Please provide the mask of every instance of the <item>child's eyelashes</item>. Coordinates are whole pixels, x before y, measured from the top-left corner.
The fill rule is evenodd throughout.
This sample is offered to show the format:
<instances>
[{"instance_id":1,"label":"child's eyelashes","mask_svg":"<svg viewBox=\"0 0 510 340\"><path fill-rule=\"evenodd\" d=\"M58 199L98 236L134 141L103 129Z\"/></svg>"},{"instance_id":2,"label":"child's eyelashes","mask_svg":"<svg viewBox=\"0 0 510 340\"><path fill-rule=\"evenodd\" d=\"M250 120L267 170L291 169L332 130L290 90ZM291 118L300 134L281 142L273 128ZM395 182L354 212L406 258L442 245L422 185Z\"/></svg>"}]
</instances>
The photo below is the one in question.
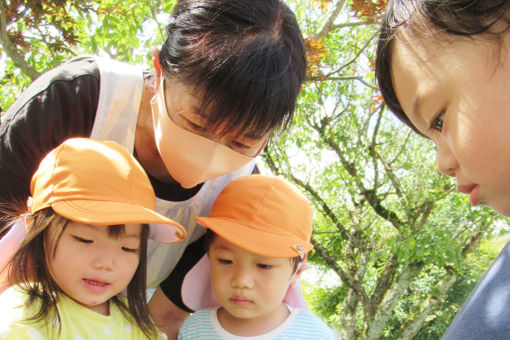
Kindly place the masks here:
<instances>
[{"instance_id":1,"label":"child's eyelashes","mask_svg":"<svg viewBox=\"0 0 510 340\"><path fill-rule=\"evenodd\" d=\"M219 258L217 259L218 263L227 265L228 264L232 264L232 261L230 260Z\"/></svg>"},{"instance_id":2,"label":"child's eyelashes","mask_svg":"<svg viewBox=\"0 0 510 340\"><path fill-rule=\"evenodd\" d=\"M88 239L74 235L73 238L77 241L81 243L87 244L91 244L94 243L94 240ZM139 248L134 247L129 247L121 246L121 250L125 252L132 253L137 253L139 250Z\"/></svg>"},{"instance_id":3,"label":"child's eyelashes","mask_svg":"<svg viewBox=\"0 0 510 340\"><path fill-rule=\"evenodd\" d=\"M267 270L273 268L273 265L266 264L260 263L256 265L258 266L257 267L261 269Z\"/></svg>"},{"instance_id":4,"label":"child's eyelashes","mask_svg":"<svg viewBox=\"0 0 510 340\"><path fill-rule=\"evenodd\" d=\"M443 128L443 123L444 119L445 111L442 111L435 117L431 123L431 129L441 132Z\"/></svg>"},{"instance_id":5,"label":"child's eyelashes","mask_svg":"<svg viewBox=\"0 0 510 340\"><path fill-rule=\"evenodd\" d=\"M94 241L87 239L77 236L73 236L74 239L82 243L91 243Z\"/></svg>"}]
</instances>

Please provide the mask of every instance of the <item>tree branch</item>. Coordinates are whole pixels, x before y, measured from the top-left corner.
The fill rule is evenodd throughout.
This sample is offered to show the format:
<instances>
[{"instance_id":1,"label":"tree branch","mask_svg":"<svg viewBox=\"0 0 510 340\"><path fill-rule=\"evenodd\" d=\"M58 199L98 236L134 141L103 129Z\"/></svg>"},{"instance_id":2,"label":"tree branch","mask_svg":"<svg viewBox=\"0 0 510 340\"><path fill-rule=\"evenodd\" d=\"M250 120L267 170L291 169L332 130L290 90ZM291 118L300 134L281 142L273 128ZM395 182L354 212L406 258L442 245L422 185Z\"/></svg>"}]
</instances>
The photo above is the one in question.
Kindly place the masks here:
<instances>
[{"instance_id":1,"label":"tree branch","mask_svg":"<svg viewBox=\"0 0 510 340\"><path fill-rule=\"evenodd\" d=\"M356 280L348 274L340 267L336 261L335 257L329 254L325 248L312 238L311 241L314 247L314 249L319 255L333 271L337 274L344 284L351 288L361 298L364 303L368 303L369 301L368 297L360 282Z\"/></svg>"},{"instance_id":2,"label":"tree branch","mask_svg":"<svg viewBox=\"0 0 510 340\"><path fill-rule=\"evenodd\" d=\"M430 315L431 311L435 309L440 304L441 304L445 294L452 286L456 282L457 278L456 274L451 270L447 269L447 272L443 278L436 284L431 293L429 293L426 299L418 306L417 306L415 311L411 312L407 320L401 325L399 334L396 335L395 338L403 340L413 339L414 337L422 327L425 322L426 317Z\"/></svg>"},{"instance_id":3,"label":"tree branch","mask_svg":"<svg viewBox=\"0 0 510 340\"><path fill-rule=\"evenodd\" d=\"M399 276L396 283L394 283L392 288L386 294L377 311L373 320L369 323L366 335L366 339L372 339L374 340L379 339L383 329L393 313L394 308L398 302L399 298L408 287L412 281L420 272L423 266L421 263L412 263L406 269L405 267Z\"/></svg>"},{"instance_id":4,"label":"tree branch","mask_svg":"<svg viewBox=\"0 0 510 340\"><path fill-rule=\"evenodd\" d=\"M329 14L323 25L317 31L314 36L316 40L317 40L324 37L335 27L334 23L337 18L340 14L347 0L337 0L334 5L332 11L329 11Z\"/></svg>"},{"instance_id":5,"label":"tree branch","mask_svg":"<svg viewBox=\"0 0 510 340\"><path fill-rule=\"evenodd\" d=\"M11 40L8 35L7 30L7 21L6 10L8 6L4 0L0 0L1 9L0 12L0 42L6 55L10 58L16 67L17 67L25 74L33 80L37 78L40 74L33 66L26 62L24 58L19 52L15 44Z\"/></svg>"}]
</instances>

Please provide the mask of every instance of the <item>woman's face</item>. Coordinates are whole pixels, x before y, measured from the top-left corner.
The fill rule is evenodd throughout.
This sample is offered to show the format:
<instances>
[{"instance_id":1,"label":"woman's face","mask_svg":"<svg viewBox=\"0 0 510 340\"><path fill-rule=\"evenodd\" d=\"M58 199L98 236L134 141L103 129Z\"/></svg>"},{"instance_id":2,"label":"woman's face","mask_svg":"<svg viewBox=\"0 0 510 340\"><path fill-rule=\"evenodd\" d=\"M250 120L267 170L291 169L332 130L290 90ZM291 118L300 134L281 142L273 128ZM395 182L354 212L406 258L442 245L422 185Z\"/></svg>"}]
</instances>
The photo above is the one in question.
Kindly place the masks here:
<instances>
[{"instance_id":1,"label":"woman's face","mask_svg":"<svg viewBox=\"0 0 510 340\"><path fill-rule=\"evenodd\" d=\"M479 37L465 38L438 35L443 39L408 36L406 42L395 41L392 52L392 74L394 87L399 101L405 113L416 128L435 143L437 147L437 166L442 173L456 178L459 191L470 195L470 201L473 206L481 204L489 205L501 214L510 215L510 56L508 34L504 34L502 44Z\"/></svg>"},{"instance_id":2,"label":"woman's face","mask_svg":"<svg viewBox=\"0 0 510 340\"><path fill-rule=\"evenodd\" d=\"M240 134L235 131L227 131L227 133L221 133L224 125L219 124L219 128L211 128L207 118L207 113L200 112L199 107L200 99L192 92L192 88L181 83L170 81L166 82L160 81L158 92L151 100L151 106L153 115L155 144L159 153L160 158L172 180L178 183L184 188L190 188L239 169L251 162L256 155L260 152L268 137L268 133L261 136L253 136L248 133Z\"/></svg>"},{"instance_id":3,"label":"woman's face","mask_svg":"<svg viewBox=\"0 0 510 340\"><path fill-rule=\"evenodd\" d=\"M200 110L200 95L194 91L192 87L179 82L171 81L164 81L165 102L167 111L170 118L176 125L194 134L207 138L224 145L241 154L250 157L256 156L268 138L269 132L262 135L252 135L248 132L237 136L237 130L220 137L219 131L212 129L207 129L208 123L207 113Z\"/></svg>"},{"instance_id":4,"label":"woman's face","mask_svg":"<svg viewBox=\"0 0 510 340\"><path fill-rule=\"evenodd\" d=\"M103 314L108 314L108 300L123 291L128 285L137 269L140 256L140 248L142 224L125 224L124 232L115 237L109 234L109 228L119 228L119 226L101 226L84 224L71 221L59 236L57 230L50 226L46 247L47 261L54 281L64 293L85 307Z\"/></svg>"}]
</instances>

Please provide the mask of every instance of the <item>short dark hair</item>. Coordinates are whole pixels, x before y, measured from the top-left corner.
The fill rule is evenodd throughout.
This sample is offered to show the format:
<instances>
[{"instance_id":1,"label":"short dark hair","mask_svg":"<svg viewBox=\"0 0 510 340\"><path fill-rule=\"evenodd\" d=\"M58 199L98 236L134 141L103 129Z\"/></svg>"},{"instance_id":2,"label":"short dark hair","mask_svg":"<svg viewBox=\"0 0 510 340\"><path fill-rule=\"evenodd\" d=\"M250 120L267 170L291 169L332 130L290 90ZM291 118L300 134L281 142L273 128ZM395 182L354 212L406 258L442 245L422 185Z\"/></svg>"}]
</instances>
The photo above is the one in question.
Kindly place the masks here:
<instances>
[{"instance_id":1,"label":"short dark hair","mask_svg":"<svg viewBox=\"0 0 510 340\"><path fill-rule=\"evenodd\" d=\"M11 284L19 284L28 295L27 306L35 303L40 305L38 312L28 320L35 321L43 320L53 315L60 319L57 309L58 294L63 293L51 276L46 257L44 244L48 234L49 226L52 225L58 228L58 234L55 240L50 240L54 248L46 251L55 251L61 235L70 221L54 212L52 208L46 208L29 217L31 225L23 241L6 268L14 268L10 275L12 279ZM131 319L136 322L146 336L150 339L157 334L157 330L148 313L146 291L147 251L147 244L149 229L149 224L143 224L140 245L140 260L134 275L127 288L128 307L116 297L112 297L112 302L116 304L127 319ZM108 226L109 237L116 238L125 232L124 225Z\"/></svg>"},{"instance_id":2,"label":"short dark hair","mask_svg":"<svg viewBox=\"0 0 510 340\"><path fill-rule=\"evenodd\" d=\"M433 27L439 30L453 35L469 37L487 32L494 23L503 17L510 5L510 1L506 0L390 0L382 20L376 52L376 78L382 95L387 106L399 119L419 133L407 117L400 104L396 95L393 82L391 69L393 42L397 39L401 29L405 26L414 32L426 31Z\"/></svg>"},{"instance_id":3,"label":"short dark hair","mask_svg":"<svg viewBox=\"0 0 510 340\"><path fill-rule=\"evenodd\" d=\"M167 31L168 37L162 47L159 60L166 76L193 87L202 97L201 110L209 114L209 128L222 128L219 134L234 133L240 135L261 136L275 128L287 125L292 119L296 100L305 76L306 66L304 42L294 14L281 0L179 0L175 7Z\"/></svg>"}]
</instances>

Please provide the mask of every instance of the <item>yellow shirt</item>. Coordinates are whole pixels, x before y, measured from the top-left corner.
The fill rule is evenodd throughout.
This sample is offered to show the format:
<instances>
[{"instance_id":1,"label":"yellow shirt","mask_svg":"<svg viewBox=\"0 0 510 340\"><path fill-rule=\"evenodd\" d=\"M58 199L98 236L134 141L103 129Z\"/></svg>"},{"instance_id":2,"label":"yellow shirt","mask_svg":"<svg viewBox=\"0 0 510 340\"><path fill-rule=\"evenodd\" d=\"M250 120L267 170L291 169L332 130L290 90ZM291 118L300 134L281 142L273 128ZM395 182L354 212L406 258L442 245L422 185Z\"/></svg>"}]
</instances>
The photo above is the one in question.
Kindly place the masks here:
<instances>
[{"instance_id":1,"label":"yellow shirt","mask_svg":"<svg viewBox=\"0 0 510 340\"><path fill-rule=\"evenodd\" d=\"M27 296L17 287L11 287L0 295L0 339L19 340L45 340L49 339L70 340L94 340L99 339L146 340L147 338L136 324L125 318L115 304L110 303L110 315L106 316L91 310L79 304L62 293L57 306L61 320L62 327L58 334L58 320L54 316L37 323L24 321L29 317L35 314L39 307L37 303L28 308L25 304ZM156 339L166 339L165 335L160 333Z\"/></svg>"}]
</instances>

